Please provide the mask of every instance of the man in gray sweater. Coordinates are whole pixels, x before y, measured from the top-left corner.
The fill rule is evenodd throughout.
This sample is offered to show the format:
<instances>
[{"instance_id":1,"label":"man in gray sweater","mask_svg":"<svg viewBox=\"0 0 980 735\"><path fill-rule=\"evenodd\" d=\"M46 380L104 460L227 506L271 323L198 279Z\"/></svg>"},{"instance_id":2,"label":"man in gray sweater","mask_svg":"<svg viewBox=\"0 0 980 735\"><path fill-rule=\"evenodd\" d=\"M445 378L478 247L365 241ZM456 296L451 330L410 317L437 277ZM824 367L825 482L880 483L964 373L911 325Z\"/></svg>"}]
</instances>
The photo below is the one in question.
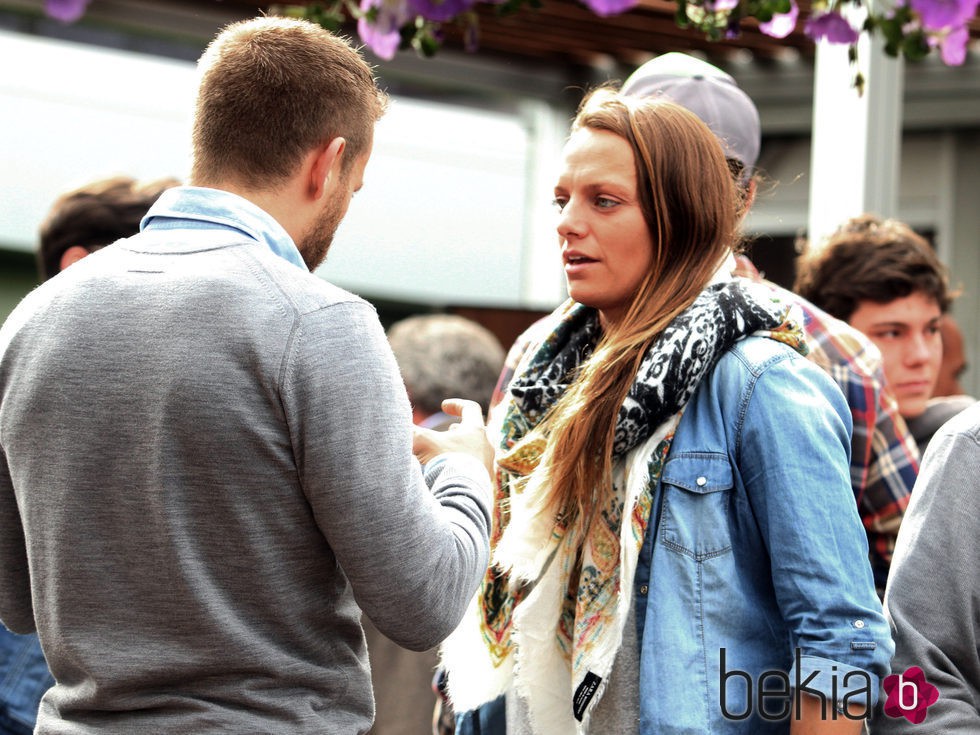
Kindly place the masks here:
<instances>
[{"instance_id":1,"label":"man in gray sweater","mask_svg":"<svg viewBox=\"0 0 980 735\"><path fill-rule=\"evenodd\" d=\"M377 316L369 304L312 275L363 178L384 100L365 62L346 42L307 22L263 17L225 28L203 55L194 131L193 186L170 189L146 213L141 233L90 255L30 294L0 328L0 620L15 632L37 631L56 683L41 700L37 733L362 733L374 716L368 662L359 620L362 609L396 643L419 650L433 646L455 627L487 566L490 449L475 405L452 406L464 419L454 432L416 434L415 451L427 461L424 474L414 455L410 404Z\"/></svg>"},{"instance_id":2,"label":"man in gray sweater","mask_svg":"<svg viewBox=\"0 0 980 735\"><path fill-rule=\"evenodd\" d=\"M877 716L871 731L876 735L974 735L980 731L980 567L977 550L980 533L980 404L975 404L945 423L930 441L898 539L885 597L885 610L891 624L896 647L891 676L884 680L883 715Z\"/></svg>"}]
</instances>

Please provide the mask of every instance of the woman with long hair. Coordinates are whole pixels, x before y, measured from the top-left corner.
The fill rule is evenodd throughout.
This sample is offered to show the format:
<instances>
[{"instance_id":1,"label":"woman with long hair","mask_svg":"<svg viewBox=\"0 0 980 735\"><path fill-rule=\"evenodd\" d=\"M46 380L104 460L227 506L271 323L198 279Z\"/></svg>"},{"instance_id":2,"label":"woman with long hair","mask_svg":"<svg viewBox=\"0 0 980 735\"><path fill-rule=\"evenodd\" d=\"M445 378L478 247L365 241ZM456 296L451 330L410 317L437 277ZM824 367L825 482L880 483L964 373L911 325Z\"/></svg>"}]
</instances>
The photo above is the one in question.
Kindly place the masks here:
<instances>
[{"instance_id":1,"label":"woman with long hair","mask_svg":"<svg viewBox=\"0 0 980 735\"><path fill-rule=\"evenodd\" d=\"M564 150L564 165L555 190L559 238L570 299L519 339L507 364L517 364L502 401L491 412L490 429L498 438L493 564L462 624L441 652L460 733L505 731L512 735L860 732L862 718L870 714L893 648L874 585L848 474L851 416L840 392L825 374L803 357L807 349L794 310L763 285L730 277L741 204L718 140L696 116L667 101L638 101L601 88L584 99Z\"/></svg>"}]
</instances>

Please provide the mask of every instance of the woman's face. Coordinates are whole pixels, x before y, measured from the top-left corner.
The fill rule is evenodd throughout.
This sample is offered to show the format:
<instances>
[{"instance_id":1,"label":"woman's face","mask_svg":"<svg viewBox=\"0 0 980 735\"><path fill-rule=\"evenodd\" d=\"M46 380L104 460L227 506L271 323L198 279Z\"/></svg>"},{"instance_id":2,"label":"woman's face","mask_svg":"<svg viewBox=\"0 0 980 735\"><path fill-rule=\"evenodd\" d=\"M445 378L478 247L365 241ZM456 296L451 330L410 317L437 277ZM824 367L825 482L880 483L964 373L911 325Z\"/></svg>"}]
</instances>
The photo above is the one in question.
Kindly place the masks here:
<instances>
[{"instance_id":1,"label":"woman's face","mask_svg":"<svg viewBox=\"0 0 980 735\"><path fill-rule=\"evenodd\" d=\"M624 316L637 290L652 267L653 255L652 239L640 206L633 153L628 141L609 131L581 128L572 134L564 149L562 171L555 189L555 202L560 211L558 231L569 295L577 302L598 309L603 324L613 323Z\"/></svg>"}]
</instances>

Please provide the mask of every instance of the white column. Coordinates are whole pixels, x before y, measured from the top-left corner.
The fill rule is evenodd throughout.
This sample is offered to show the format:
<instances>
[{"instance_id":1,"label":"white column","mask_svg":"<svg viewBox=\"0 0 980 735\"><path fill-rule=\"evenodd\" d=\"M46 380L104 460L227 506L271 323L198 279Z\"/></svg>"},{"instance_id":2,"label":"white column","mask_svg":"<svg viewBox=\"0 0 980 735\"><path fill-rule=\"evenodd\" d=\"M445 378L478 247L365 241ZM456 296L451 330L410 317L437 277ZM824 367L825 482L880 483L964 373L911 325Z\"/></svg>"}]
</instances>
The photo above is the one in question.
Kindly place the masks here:
<instances>
[{"instance_id":1,"label":"white column","mask_svg":"<svg viewBox=\"0 0 980 735\"><path fill-rule=\"evenodd\" d=\"M858 46L858 65L865 79L864 94L860 96L852 84L856 68L848 62L847 45L818 44L815 70L808 224L808 237L811 248L820 247L824 239L848 218L866 212L888 217L897 215L902 119L904 61L885 56L882 38L869 39L863 34ZM859 27L864 18L850 17L853 27Z\"/></svg>"},{"instance_id":2,"label":"white column","mask_svg":"<svg viewBox=\"0 0 980 735\"><path fill-rule=\"evenodd\" d=\"M556 229L557 217L551 197L560 169L560 153L570 126L572 115L542 101L528 100L521 104L522 115L529 129L529 149L527 159L527 188L522 255L520 296L522 308L551 310L563 301L567 296Z\"/></svg>"}]
</instances>

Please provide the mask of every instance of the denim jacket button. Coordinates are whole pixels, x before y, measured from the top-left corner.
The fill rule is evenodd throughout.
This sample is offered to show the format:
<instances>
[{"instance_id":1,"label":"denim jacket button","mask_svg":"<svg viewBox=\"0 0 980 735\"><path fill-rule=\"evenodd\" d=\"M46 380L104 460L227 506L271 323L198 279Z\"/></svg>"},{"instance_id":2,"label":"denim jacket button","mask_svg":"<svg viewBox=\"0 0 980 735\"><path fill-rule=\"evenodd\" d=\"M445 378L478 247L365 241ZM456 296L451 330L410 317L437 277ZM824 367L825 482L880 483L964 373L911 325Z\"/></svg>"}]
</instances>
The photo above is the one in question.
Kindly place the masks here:
<instances>
[{"instance_id":1,"label":"denim jacket button","mask_svg":"<svg viewBox=\"0 0 980 735\"><path fill-rule=\"evenodd\" d=\"M855 628L861 629L865 627L865 622L862 620L856 620L853 624Z\"/></svg>"},{"instance_id":2,"label":"denim jacket button","mask_svg":"<svg viewBox=\"0 0 980 735\"><path fill-rule=\"evenodd\" d=\"M701 476L697 478L696 483L699 487L704 487L707 483L707 478L703 476Z\"/></svg>"},{"instance_id":3,"label":"denim jacket button","mask_svg":"<svg viewBox=\"0 0 980 735\"><path fill-rule=\"evenodd\" d=\"M641 585L640 589L640 593L644 595L648 594L648 586L646 585Z\"/></svg>"}]
</instances>

